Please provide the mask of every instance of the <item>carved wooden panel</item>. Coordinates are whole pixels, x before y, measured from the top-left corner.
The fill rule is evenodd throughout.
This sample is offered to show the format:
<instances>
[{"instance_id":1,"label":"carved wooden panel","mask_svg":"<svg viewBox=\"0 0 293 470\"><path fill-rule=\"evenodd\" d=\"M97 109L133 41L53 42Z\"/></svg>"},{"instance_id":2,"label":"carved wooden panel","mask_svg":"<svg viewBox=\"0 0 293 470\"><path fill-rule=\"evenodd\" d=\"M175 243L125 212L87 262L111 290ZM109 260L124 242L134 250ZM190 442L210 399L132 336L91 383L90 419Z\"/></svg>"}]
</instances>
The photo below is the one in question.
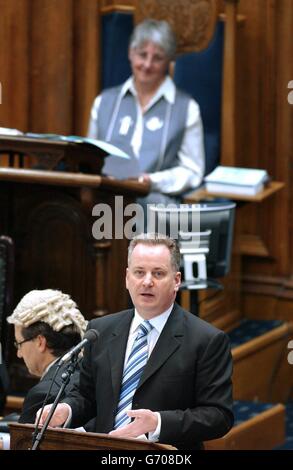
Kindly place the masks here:
<instances>
[{"instance_id":1,"label":"carved wooden panel","mask_svg":"<svg viewBox=\"0 0 293 470\"><path fill-rule=\"evenodd\" d=\"M196 51L206 48L213 34L218 13L217 8L216 0L136 0L135 5L135 23L139 22L146 18L154 18L160 20L167 20L176 34L178 43L178 52L185 52Z\"/></svg>"},{"instance_id":2,"label":"carved wooden panel","mask_svg":"<svg viewBox=\"0 0 293 470\"><path fill-rule=\"evenodd\" d=\"M280 2L276 0L249 2L242 0L239 5L240 12L246 16L245 26L240 30L239 45L241 42L242 67L243 73L238 76L237 84L239 90L237 103L241 111L238 115L239 145L238 161L240 166L266 168L274 180L283 181L286 187L264 203L252 205L246 208L243 218L244 229L247 242L249 236L251 255L247 250L244 260L243 306L246 315L257 318L293 318L292 289L286 282L292 278L292 248L293 244L292 231L292 138L293 107L289 105L287 98L287 86L293 75L293 61L288 59L292 54L292 46L293 18L293 5L291 0L284 0Z\"/></svg>"}]
</instances>

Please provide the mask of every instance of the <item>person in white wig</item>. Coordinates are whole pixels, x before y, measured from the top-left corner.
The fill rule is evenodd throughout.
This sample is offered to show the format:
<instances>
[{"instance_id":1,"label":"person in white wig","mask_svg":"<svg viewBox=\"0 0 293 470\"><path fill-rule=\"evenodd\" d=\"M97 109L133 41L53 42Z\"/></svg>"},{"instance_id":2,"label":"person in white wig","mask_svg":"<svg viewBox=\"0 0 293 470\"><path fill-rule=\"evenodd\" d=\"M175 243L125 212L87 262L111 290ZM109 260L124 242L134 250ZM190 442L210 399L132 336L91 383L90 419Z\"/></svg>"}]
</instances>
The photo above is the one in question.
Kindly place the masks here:
<instances>
[{"instance_id":1,"label":"person in white wig","mask_svg":"<svg viewBox=\"0 0 293 470\"><path fill-rule=\"evenodd\" d=\"M62 355L81 341L87 326L87 322L70 296L57 290L45 289L47 290L34 290L25 295L16 307L11 316L7 317L8 322L14 325L15 345L18 357L23 359L30 373L40 378L39 382L29 390L25 398L19 422L24 423L34 423L36 412L41 406L53 379L54 380L48 400L49 404L53 402L62 384L61 378L62 372L62 367L55 378L54 376L57 366L58 360Z\"/></svg>"}]
</instances>

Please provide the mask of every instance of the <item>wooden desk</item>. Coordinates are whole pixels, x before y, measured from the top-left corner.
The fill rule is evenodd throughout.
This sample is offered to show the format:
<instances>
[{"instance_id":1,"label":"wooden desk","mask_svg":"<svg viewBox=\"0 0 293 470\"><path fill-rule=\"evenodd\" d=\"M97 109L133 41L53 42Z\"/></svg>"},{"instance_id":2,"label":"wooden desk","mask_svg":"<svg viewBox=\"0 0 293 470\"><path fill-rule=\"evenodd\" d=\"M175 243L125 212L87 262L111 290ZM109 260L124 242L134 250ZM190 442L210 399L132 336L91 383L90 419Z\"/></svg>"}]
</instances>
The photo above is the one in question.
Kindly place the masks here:
<instances>
[{"instance_id":1,"label":"wooden desk","mask_svg":"<svg viewBox=\"0 0 293 470\"><path fill-rule=\"evenodd\" d=\"M44 450L95 450L126 450L131 451L135 450L154 451L174 451L177 449L170 445L161 444L148 441L144 441L139 439L125 438L118 438L112 437L108 434L102 434L87 432L79 432L74 430L57 428L50 428L46 431L44 439L41 443L39 449ZM28 424L23 424L13 423L9 425L11 437L11 450L26 450L31 449L32 441L32 436L35 426Z\"/></svg>"},{"instance_id":2,"label":"wooden desk","mask_svg":"<svg viewBox=\"0 0 293 470\"><path fill-rule=\"evenodd\" d=\"M257 194L253 196L234 194L236 193L229 193L209 192L204 188L200 188L186 195L185 202L190 203L195 203L204 199L214 199L215 197L219 198L223 198L230 199L236 202L261 202L275 193L284 188L285 184L282 182L273 181L268 184L264 189Z\"/></svg>"},{"instance_id":3,"label":"wooden desk","mask_svg":"<svg viewBox=\"0 0 293 470\"><path fill-rule=\"evenodd\" d=\"M82 145L75 142L57 141L47 138L35 138L23 136L6 136L0 135L0 155L8 155L9 159L8 167L17 167L22 168L26 166L34 165L39 168L49 170L55 169L58 165L62 161L66 170L76 172L82 170L96 174L100 174L106 153L102 149L96 148L86 144Z\"/></svg>"}]
</instances>

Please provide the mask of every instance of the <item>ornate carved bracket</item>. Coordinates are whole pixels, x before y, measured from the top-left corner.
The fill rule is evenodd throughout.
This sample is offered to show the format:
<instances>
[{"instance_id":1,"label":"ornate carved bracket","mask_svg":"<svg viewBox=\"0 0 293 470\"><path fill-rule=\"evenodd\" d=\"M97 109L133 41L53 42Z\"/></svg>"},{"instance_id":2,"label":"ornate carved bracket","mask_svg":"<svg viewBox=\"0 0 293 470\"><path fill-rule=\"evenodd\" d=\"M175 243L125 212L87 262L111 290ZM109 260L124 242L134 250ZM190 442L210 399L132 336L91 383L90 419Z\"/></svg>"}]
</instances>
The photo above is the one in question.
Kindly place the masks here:
<instances>
[{"instance_id":1,"label":"ornate carved bracket","mask_svg":"<svg viewBox=\"0 0 293 470\"><path fill-rule=\"evenodd\" d=\"M148 17L154 18L160 20L167 20L173 29L177 37L178 45L178 53L196 51L206 48L213 35L218 14L218 10L216 0L136 0L135 5L135 22L137 23Z\"/></svg>"}]
</instances>

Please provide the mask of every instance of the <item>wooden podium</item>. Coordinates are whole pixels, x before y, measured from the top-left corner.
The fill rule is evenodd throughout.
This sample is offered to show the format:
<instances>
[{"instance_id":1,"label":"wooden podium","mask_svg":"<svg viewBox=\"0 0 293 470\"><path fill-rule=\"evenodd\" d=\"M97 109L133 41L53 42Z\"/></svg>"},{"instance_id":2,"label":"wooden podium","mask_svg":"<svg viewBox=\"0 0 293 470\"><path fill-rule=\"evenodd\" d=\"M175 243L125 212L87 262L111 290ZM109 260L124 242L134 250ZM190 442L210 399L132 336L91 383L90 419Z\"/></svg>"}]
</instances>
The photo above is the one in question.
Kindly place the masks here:
<instances>
[{"instance_id":1,"label":"wooden podium","mask_svg":"<svg viewBox=\"0 0 293 470\"><path fill-rule=\"evenodd\" d=\"M44 438L39 447L40 450L128 450L134 451L138 450L155 451L177 450L173 446L161 444L135 439L128 439L114 438L106 434L102 434L82 432L66 429L58 429L48 428ZM32 435L36 426L29 424L23 424L13 423L9 425L11 440L10 446L11 450L30 450L32 443Z\"/></svg>"},{"instance_id":2,"label":"wooden podium","mask_svg":"<svg viewBox=\"0 0 293 470\"><path fill-rule=\"evenodd\" d=\"M63 141L53 134L51 138L46 137L46 133L42 138L40 133L40 138L34 138L26 135L12 136L0 135L0 156L4 155L8 156L9 167L27 167L32 164L39 168L49 170L54 170L62 162L63 167L68 171L76 172L79 171L88 172L96 174L100 174L106 152L100 148L90 145L67 141Z\"/></svg>"}]
</instances>

